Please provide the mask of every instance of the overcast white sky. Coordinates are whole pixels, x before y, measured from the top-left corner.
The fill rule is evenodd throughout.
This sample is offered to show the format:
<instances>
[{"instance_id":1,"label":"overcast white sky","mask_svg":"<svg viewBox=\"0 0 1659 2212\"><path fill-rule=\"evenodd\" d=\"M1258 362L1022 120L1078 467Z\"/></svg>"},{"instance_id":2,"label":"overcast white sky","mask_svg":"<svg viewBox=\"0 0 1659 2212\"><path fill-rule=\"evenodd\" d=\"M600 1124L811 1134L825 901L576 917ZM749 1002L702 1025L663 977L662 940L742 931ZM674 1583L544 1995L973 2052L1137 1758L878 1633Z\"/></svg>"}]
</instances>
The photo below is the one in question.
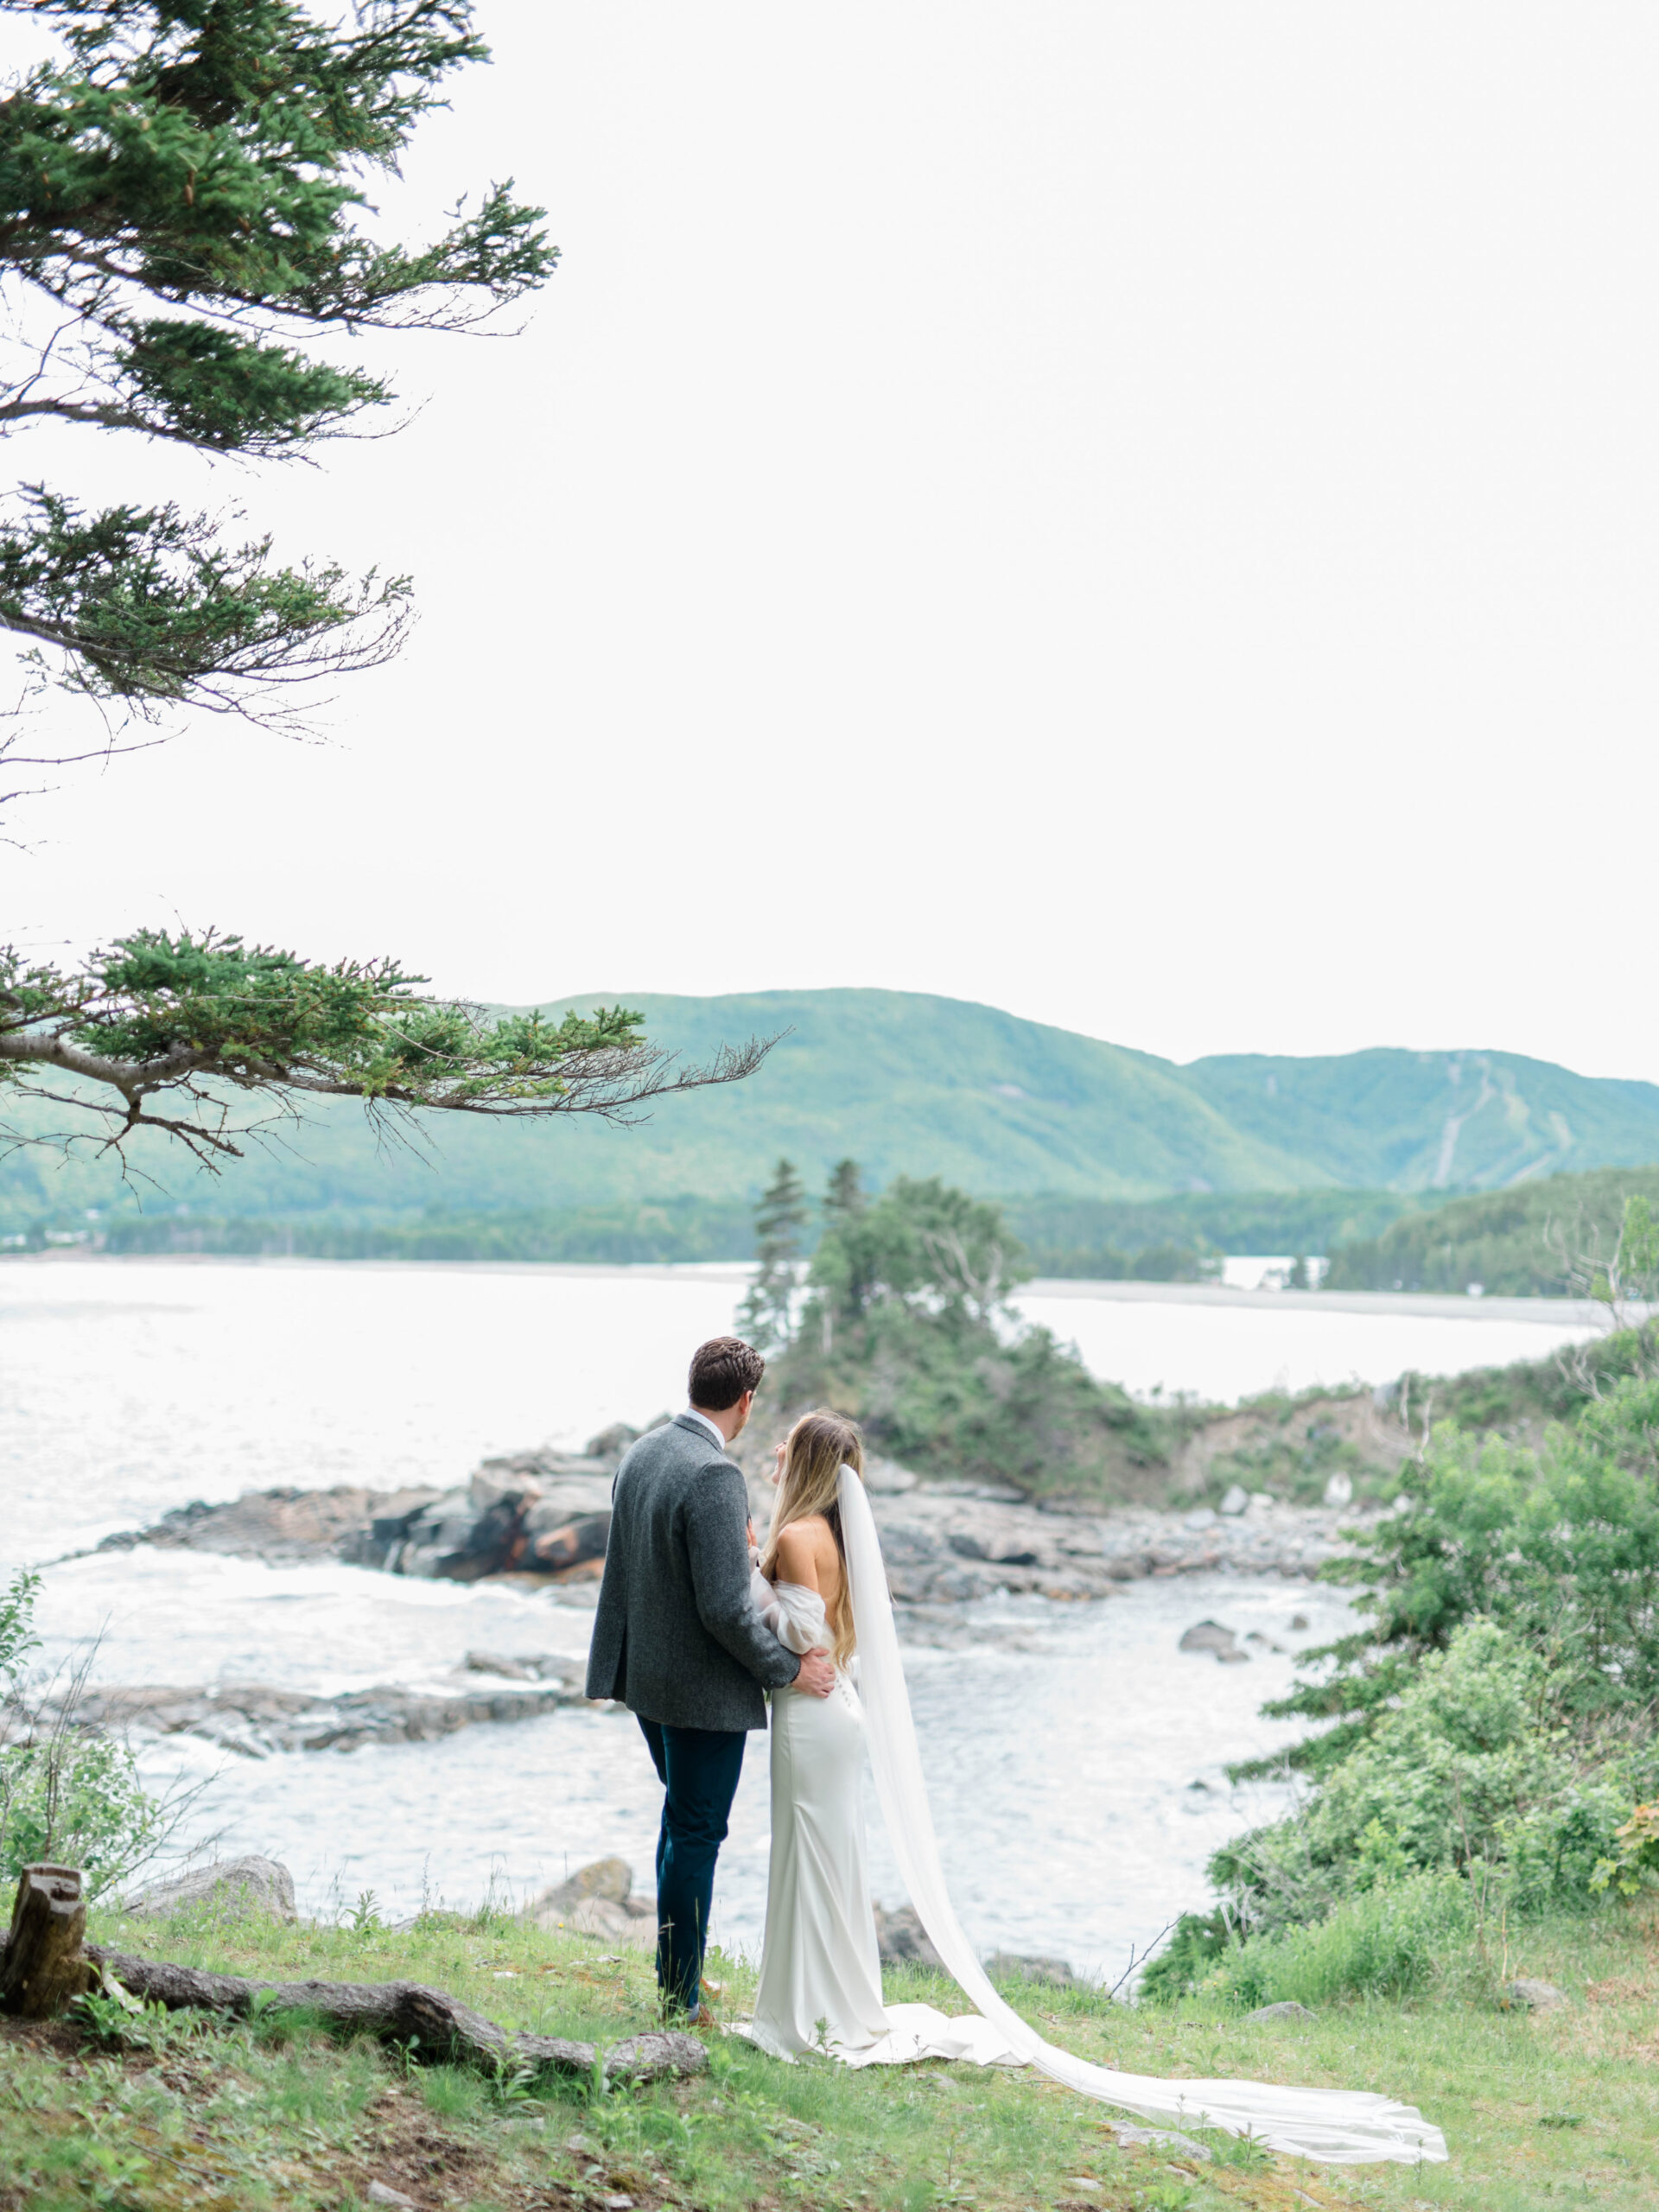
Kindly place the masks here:
<instances>
[{"instance_id":1,"label":"overcast white sky","mask_svg":"<svg viewBox=\"0 0 1659 2212\"><path fill-rule=\"evenodd\" d=\"M423 209L507 172L548 208L565 261L518 339L399 340L392 358L419 418L395 442L331 449L323 473L212 471L103 439L12 441L13 468L97 493L236 499L287 549L415 572L423 620L402 664L342 691L322 747L212 723L160 752L71 775L17 820L33 849L5 858L7 931L37 946L78 946L139 919L212 920L320 956L394 950L450 990L515 1001L563 992L880 985L969 997L1181 1058L1217 1051L1336 1052L1375 1044L1501 1046L1603 1073L1659 1077L1649 944L1659 666L1658 13L1647 5L1119 4L485 0L497 66L463 77L410 164L409 204Z\"/></svg>"}]
</instances>

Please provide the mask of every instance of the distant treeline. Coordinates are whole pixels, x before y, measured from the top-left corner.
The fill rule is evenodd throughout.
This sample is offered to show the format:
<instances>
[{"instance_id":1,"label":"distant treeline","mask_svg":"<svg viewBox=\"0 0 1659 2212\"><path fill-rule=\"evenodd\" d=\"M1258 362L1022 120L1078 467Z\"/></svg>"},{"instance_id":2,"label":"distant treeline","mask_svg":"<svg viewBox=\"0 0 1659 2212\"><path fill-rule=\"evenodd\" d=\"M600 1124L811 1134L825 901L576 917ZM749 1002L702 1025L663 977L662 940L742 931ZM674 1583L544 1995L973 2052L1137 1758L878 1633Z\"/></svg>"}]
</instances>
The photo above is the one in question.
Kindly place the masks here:
<instances>
[{"instance_id":1,"label":"distant treeline","mask_svg":"<svg viewBox=\"0 0 1659 2212\"><path fill-rule=\"evenodd\" d=\"M173 1215L119 1217L105 1224L95 1241L108 1253L302 1257L334 1260L576 1262L626 1264L747 1257L753 1243L750 1210L740 1203L678 1198L657 1203L552 1211L524 1210L474 1214L429 1212L413 1219L368 1223L318 1215L287 1222Z\"/></svg>"},{"instance_id":2,"label":"distant treeline","mask_svg":"<svg viewBox=\"0 0 1659 2212\"><path fill-rule=\"evenodd\" d=\"M1187 1193L1147 1201L1080 1199L1059 1194L1004 1200L1004 1211L1039 1274L1110 1280L1186 1281L1200 1279L1206 1262L1225 1253L1327 1255L1343 1242L1375 1236L1405 1213L1445 1204L1444 1195L1322 1190L1305 1192Z\"/></svg>"},{"instance_id":3,"label":"distant treeline","mask_svg":"<svg viewBox=\"0 0 1659 2212\"><path fill-rule=\"evenodd\" d=\"M1574 1288L1574 1262L1610 1259L1617 1245L1626 1197L1643 1196L1659 1203L1659 1167L1629 1167L1553 1178L1451 1200L1432 1214L1402 1217L1376 1237L1350 1243L1332 1250L1325 1288L1464 1292L1475 1283L1490 1295L1560 1295Z\"/></svg>"},{"instance_id":4,"label":"distant treeline","mask_svg":"<svg viewBox=\"0 0 1659 2212\"><path fill-rule=\"evenodd\" d=\"M1495 1294L1558 1294L1569 1287L1563 1254L1612 1251L1626 1194L1644 1193L1659 1205L1659 1167L1595 1170L1471 1196L1318 1191L1296 1193L1187 1194L1147 1201L1093 1200L1052 1194L1002 1199L1001 1211L1038 1275L1171 1281L1199 1280L1227 1251L1328 1255L1327 1288L1465 1292L1471 1282ZM741 1200L683 1198L567 1208L427 1212L377 1219L325 1210L283 1220L175 1212L57 1217L16 1227L4 1242L16 1250L84 1243L111 1252L449 1262L553 1262L623 1264L753 1260L755 1251L753 1208ZM818 1237L816 1210L802 1243L809 1254Z\"/></svg>"},{"instance_id":5,"label":"distant treeline","mask_svg":"<svg viewBox=\"0 0 1659 2212\"><path fill-rule=\"evenodd\" d=\"M742 1202L682 1198L577 1208L453 1211L433 1209L416 1216L377 1219L327 1211L282 1220L174 1211L40 1221L14 1234L13 1249L39 1249L49 1244L86 1243L112 1253L467 1262L554 1262L624 1264L752 1260L755 1254L753 1210ZM1198 1194L1140 1202L1079 1199L1057 1194L1003 1200L1003 1213L1038 1274L1111 1280L1195 1281L1226 1251L1327 1253L1343 1236L1376 1230L1421 1201L1387 1193L1317 1192L1238 1196ZM815 1221L804 1238L809 1252L817 1243Z\"/></svg>"}]
</instances>

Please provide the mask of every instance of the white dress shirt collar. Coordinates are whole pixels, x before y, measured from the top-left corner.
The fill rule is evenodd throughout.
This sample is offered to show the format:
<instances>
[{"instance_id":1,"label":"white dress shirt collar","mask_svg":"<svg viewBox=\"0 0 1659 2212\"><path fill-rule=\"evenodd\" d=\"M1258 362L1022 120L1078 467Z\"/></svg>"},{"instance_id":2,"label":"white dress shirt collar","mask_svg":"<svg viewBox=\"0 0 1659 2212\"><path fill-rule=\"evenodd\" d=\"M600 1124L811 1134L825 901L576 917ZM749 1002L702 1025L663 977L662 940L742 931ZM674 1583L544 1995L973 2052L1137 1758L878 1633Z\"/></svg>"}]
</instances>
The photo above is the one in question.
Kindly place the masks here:
<instances>
[{"instance_id":1,"label":"white dress shirt collar","mask_svg":"<svg viewBox=\"0 0 1659 2212\"><path fill-rule=\"evenodd\" d=\"M688 1407L686 1410L687 1416L701 1424L715 1440L723 1452L727 1448L728 1440L715 1422L707 1415L695 1408Z\"/></svg>"}]
</instances>

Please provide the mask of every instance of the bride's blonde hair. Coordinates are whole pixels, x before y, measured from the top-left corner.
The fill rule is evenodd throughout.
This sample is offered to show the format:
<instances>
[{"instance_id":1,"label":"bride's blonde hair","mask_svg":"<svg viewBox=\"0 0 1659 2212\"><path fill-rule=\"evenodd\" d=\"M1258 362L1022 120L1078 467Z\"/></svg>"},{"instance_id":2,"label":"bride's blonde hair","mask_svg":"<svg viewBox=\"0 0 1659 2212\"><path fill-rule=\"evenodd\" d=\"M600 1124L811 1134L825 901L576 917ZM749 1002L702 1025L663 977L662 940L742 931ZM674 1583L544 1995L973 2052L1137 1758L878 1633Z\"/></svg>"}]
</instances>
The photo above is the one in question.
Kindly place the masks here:
<instances>
[{"instance_id":1,"label":"bride's blonde hair","mask_svg":"<svg viewBox=\"0 0 1659 2212\"><path fill-rule=\"evenodd\" d=\"M839 1471L844 1463L863 1478L863 1456L861 1435L855 1423L833 1413L816 1410L802 1415L790 1432L773 1515L760 1561L761 1571L769 1580L775 1576L779 1535L791 1524L813 1516L823 1516L831 1530L842 1563L842 1589L833 1655L837 1664L843 1667L856 1646L838 1500Z\"/></svg>"}]
</instances>

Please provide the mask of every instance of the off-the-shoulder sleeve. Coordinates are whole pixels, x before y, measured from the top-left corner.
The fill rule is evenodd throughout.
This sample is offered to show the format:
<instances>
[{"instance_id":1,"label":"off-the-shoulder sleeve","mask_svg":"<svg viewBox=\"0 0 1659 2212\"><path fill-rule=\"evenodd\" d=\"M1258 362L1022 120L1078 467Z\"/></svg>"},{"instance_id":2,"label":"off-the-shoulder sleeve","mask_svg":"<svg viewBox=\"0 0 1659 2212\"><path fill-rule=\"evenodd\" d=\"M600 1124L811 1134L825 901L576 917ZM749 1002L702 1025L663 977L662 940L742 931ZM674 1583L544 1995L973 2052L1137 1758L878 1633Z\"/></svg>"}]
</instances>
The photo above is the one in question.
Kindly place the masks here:
<instances>
[{"instance_id":1,"label":"off-the-shoulder sleeve","mask_svg":"<svg viewBox=\"0 0 1659 2212\"><path fill-rule=\"evenodd\" d=\"M829 1649L832 1643L823 1599L818 1593L804 1586L785 1582L771 1584L755 1567L752 1574L752 1592L757 1609L776 1637L788 1649L800 1655L813 1649Z\"/></svg>"}]
</instances>

